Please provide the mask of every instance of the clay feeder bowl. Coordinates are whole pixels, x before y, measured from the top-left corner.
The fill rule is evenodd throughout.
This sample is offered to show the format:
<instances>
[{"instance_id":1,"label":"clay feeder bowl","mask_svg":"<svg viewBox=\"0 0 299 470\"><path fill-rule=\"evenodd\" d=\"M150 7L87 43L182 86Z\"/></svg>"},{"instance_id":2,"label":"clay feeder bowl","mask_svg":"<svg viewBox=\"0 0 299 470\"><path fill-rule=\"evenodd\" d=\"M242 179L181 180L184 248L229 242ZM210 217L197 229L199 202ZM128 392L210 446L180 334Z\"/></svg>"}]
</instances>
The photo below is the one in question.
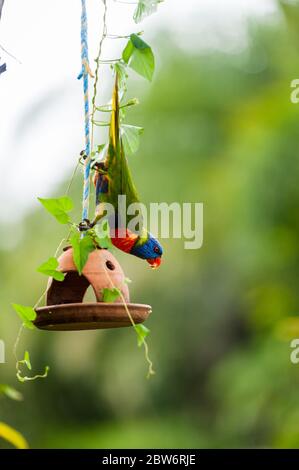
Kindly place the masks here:
<instances>
[{"instance_id":1,"label":"clay feeder bowl","mask_svg":"<svg viewBox=\"0 0 299 470\"><path fill-rule=\"evenodd\" d=\"M149 305L130 303L129 291L122 268L115 258L107 249L97 249L90 254L81 275L77 271L73 259L73 249L67 247L59 259L59 268L65 275L64 281L60 282L50 278L47 293L47 306L36 309L37 317L34 323L40 329L55 331L66 331L128 327L132 325L123 301L120 297L113 303L103 302L102 289L112 287L111 281L122 293L131 316L136 324L144 322L152 311ZM96 302L90 303L83 303L84 296L89 286L93 289Z\"/></svg>"}]
</instances>

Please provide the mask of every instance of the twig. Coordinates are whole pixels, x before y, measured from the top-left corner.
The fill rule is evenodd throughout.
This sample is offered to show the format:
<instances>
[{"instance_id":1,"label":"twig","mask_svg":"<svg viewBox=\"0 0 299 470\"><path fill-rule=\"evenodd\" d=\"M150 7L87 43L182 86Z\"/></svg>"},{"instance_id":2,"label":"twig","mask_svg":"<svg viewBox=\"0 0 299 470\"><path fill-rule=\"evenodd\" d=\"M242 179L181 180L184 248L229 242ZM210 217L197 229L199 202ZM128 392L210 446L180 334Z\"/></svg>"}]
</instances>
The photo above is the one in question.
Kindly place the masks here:
<instances>
[{"instance_id":1,"label":"twig","mask_svg":"<svg viewBox=\"0 0 299 470\"><path fill-rule=\"evenodd\" d=\"M22 62L15 56L6 49L0 44L0 49L9 56L13 59L18 63L21 65L22 65Z\"/></svg>"},{"instance_id":2,"label":"twig","mask_svg":"<svg viewBox=\"0 0 299 470\"><path fill-rule=\"evenodd\" d=\"M106 36L105 37L109 39L126 39L130 37L130 33L129 35L120 35L106 34Z\"/></svg>"},{"instance_id":3,"label":"twig","mask_svg":"<svg viewBox=\"0 0 299 470\"><path fill-rule=\"evenodd\" d=\"M7 50L0 44L0 49L6 54L15 60L20 64L21 64L20 60L12 54ZM2 11L4 3L4 0L0 0L0 21L1 19ZM1 69L0 74L6 70L6 64L4 64Z\"/></svg>"},{"instance_id":4,"label":"twig","mask_svg":"<svg viewBox=\"0 0 299 470\"><path fill-rule=\"evenodd\" d=\"M71 188L73 182L77 171L79 166L81 163L81 156L78 160L78 161L74 169L70 180L67 187L65 194L67 197L69 194L69 192Z\"/></svg>"},{"instance_id":5,"label":"twig","mask_svg":"<svg viewBox=\"0 0 299 470\"><path fill-rule=\"evenodd\" d=\"M22 323L18 332L18 334L15 343L13 347L13 352L16 362L17 363L18 363L17 350L18 344L19 344L22 332L23 332L24 324Z\"/></svg>"},{"instance_id":6,"label":"twig","mask_svg":"<svg viewBox=\"0 0 299 470\"><path fill-rule=\"evenodd\" d=\"M118 62L122 59L120 58L116 58L118 59L106 59L100 60L96 59L96 61L97 61L101 64L110 64Z\"/></svg>"},{"instance_id":7,"label":"twig","mask_svg":"<svg viewBox=\"0 0 299 470\"><path fill-rule=\"evenodd\" d=\"M0 0L0 20L1 18L2 10L4 2L4 0Z\"/></svg>"}]
</instances>

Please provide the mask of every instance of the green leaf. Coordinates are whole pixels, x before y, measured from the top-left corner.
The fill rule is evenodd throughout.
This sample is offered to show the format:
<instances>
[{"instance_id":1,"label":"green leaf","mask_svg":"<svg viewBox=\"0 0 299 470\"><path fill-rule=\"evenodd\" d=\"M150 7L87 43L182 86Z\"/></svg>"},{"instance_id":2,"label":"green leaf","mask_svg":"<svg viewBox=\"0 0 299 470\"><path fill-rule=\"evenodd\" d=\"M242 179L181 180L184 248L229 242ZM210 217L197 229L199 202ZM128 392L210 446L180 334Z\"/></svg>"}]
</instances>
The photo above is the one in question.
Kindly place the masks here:
<instances>
[{"instance_id":1,"label":"green leaf","mask_svg":"<svg viewBox=\"0 0 299 470\"><path fill-rule=\"evenodd\" d=\"M55 280L59 281L63 281L65 276L63 272L56 270L59 265L58 260L54 257L50 257L47 261L40 265L37 269L37 271L41 273L54 278Z\"/></svg>"},{"instance_id":2,"label":"green leaf","mask_svg":"<svg viewBox=\"0 0 299 470\"><path fill-rule=\"evenodd\" d=\"M123 59L134 71L151 82L155 67L155 63L154 56L152 50L149 45L145 42L136 34L132 34L123 52L122 57Z\"/></svg>"},{"instance_id":3,"label":"green leaf","mask_svg":"<svg viewBox=\"0 0 299 470\"><path fill-rule=\"evenodd\" d=\"M66 224L70 222L70 219L68 214L73 208L73 202L68 196L64 196L59 198L48 198L50 199L38 198L38 199L48 212L56 218L58 222L62 224Z\"/></svg>"},{"instance_id":4,"label":"green leaf","mask_svg":"<svg viewBox=\"0 0 299 470\"><path fill-rule=\"evenodd\" d=\"M140 142L140 135L144 132L144 128L138 126L126 125L122 125L121 128L121 135L124 148L126 154L131 155L129 154L134 154L138 150Z\"/></svg>"},{"instance_id":5,"label":"green leaf","mask_svg":"<svg viewBox=\"0 0 299 470\"><path fill-rule=\"evenodd\" d=\"M99 154L102 152L107 145L107 144L104 143L97 146L97 148L96 153Z\"/></svg>"},{"instance_id":6,"label":"green leaf","mask_svg":"<svg viewBox=\"0 0 299 470\"><path fill-rule=\"evenodd\" d=\"M126 89L126 84L128 76L127 69L127 61L117 61L113 66L113 68L115 72L118 76L118 80L119 88L122 89Z\"/></svg>"},{"instance_id":7,"label":"green leaf","mask_svg":"<svg viewBox=\"0 0 299 470\"><path fill-rule=\"evenodd\" d=\"M109 144L107 143L105 144L98 145L97 149L95 153L95 155L97 155L93 162L98 162L102 161L105 157L107 153L109 146Z\"/></svg>"},{"instance_id":8,"label":"green leaf","mask_svg":"<svg viewBox=\"0 0 299 470\"><path fill-rule=\"evenodd\" d=\"M25 351L23 360L18 360L17 363L17 376L20 381L23 382L25 381L24 378L21 373L20 366L25 364L28 369L30 370L32 369L29 352L27 351Z\"/></svg>"},{"instance_id":9,"label":"green leaf","mask_svg":"<svg viewBox=\"0 0 299 470\"><path fill-rule=\"evenodd\" d=\"M110 249L114 246L113 245L110 238L110 231L109 224L108 220L103 220L101 224L98 224L95 226L96 240L99 246L104 249Z\"/></svg>"},{"instance_id":10,"label":"green leaf","mask_svg":"<svg viewBox=\"0 0 299 470\"><path fill-rule=\"evenodd\" d=\"M23 399L23 395L18 391L12 387L6 384L0 384L0 394L6 395L9 398L16 401L22 401Z\"/></svg>"},{"instance_id":11,"label":"green leaf","mask_svg":"<svg viewBox=\"0 0 299 470\"><path fill-rule=\"evenodd\" d=\"M124 50L123 49L122 57L123 61L127 64L128 64L131 57L134 51L134 46L130 38Z\"/></svg>"},{"instance_id":12,"label":"green leaf","mask_svg":"<svg viewBox=\"0 0 299 470\"><path fill-rule=\"evenodd\" d=\"M134 33L130 35L130 39L134 47L135 48L141 50L145 50L149 48L150 50L150 47L141 37Z\"/></svg>"},{"instance_id":13,"label":"green leaf","mask_svg":"<svg viewBox=\"0 0 299 470\"><path fill-rule=\"evenodd\" d=\"M145 338L149 335L150 331L148 328L141 324L138 324L134 326L135 332L136 330L137 336L138 346L140 347L143 345Z\"/></svg>"},{"instance_id":14,"label":"green leaf","mask_svg":"<svg viewBox=\"0 0 299 470\"><path fill-rule=\"evenodd\" d=\"M118 298L120 297L121 293L121 292L118 288L114 287L115 288L106 288L102 289L103 298L103 302L113 302Z\"/></svg>"},{"instance_id":15,"label":"green leaf","mask_svg":"<svg viewBox=\"0 0 299 470\"><path fill-rule=\"evenodd\" d=\"M155 65L154 56L152 52L151 47L143 50L135 49L134 53L131 58L129 66L136 72L151 82L154 71Z\"/></svg>"},{"instance_id":16,"label":"green leaf","mask_svg":"<svg viewBox=\"0 0 299 470\"><path fill-rule=\"evenodd\" d=\"M156 12L158 4L162 2L164 0L139 0L133 16L135 23L139 23L140 22L146 17Z\"/></svg>"},{"instance_id":17,"label":"green leaf","mask_svg":"<svg viewBox=\"0 0 299 470\"><path fill-rule=\"evenodd\" d=\"M73 249L73 259L79 274L81 275L84 267L87 261L89 254L95 249L95 245L92 238L89 234L85 234L85 236L81 238L80 233L76 231L73 234L70 239L71 244Z\"/></svg>"},{"instance_id":18,"label":"green leaf","mask_svg":"<svg viewBox=\"0 0 299 470\"><path fill-rule=\"evenodd\" d=\"M136 98L132 98L125 103L126 104L121 104L121 106L119 107L123 108L132 106L139 105L139 101L138 98L134 97Z\"/></svg>"},{"instance_id":19,"label":"green leaf","mask_svg":"<svg viewBox=\"0 0 299 470\"><path fill-rule=\"evenodd\" d=\"M34 329L35 327L36 326L32 323L36 318L36 314L35 310L31 307L25 306L18 304L12 304L12 306L22 321L24 326L28 328L29 329Z\"/></svg>"},{"instance_id":20,"label":"green leaf","mask_svg":"<svg viewBox=\"0 0 299 470\"><path fill-rule=\"evenodd\" d=\"M97 155L100 155L103 151L107 144L99 144L101 145L97 145L97 146L96 150L95 150L91 152L91 156L93 160L97 160L98 158L97 156L97 159L93 158Z\"/></svg>"},{"instance_id":21,"label":"green leaf","mask_svg":"<svg viewBox=\"0 0 299 470\"><path fill-rule=\"evenodd\" d=\"M24 360L23 360L29 370L33 369L32 368L30 360L30 356L28 351L25 351L24 358Z\"/></svg>"}]
</instances>

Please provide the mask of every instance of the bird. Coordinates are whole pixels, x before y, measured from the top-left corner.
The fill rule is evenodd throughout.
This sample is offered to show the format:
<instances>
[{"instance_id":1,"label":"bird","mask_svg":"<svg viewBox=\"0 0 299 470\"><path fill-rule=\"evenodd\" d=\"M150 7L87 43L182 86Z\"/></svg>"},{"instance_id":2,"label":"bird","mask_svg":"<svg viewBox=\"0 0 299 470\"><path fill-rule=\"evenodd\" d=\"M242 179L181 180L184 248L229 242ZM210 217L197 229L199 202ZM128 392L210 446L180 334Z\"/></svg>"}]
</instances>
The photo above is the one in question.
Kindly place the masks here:
<instances>
[{"instance_id":1,"label":"bird","mask_svg":"<svg viewBox=\"0 0 299 470\"><path fill-rule=\"evenodd\" d=\"M138 204L140 201L132 177L124 151L120 130L119 105L118 80L118 75L116 74L112 98L110 127L109 132L109 143L107 152L104 160L92 166L95 171L94 182L96 189L96 217L92 224L94 226L103 216L105 212L105 203L109 203L113 205L115 212L114 220L109 220L111 231L111 241L114 246L126 253L130 254L147 261L153 269L160 267L163 249L159 242L143 225L143 221L140 223L138 232L127 229L127 223L129 220L128 214L125 221L120 221L118 216L119 212L118 207L119 202L118 195L126 195L126 208L131 204Z\"/></svg>"}]
</instances>

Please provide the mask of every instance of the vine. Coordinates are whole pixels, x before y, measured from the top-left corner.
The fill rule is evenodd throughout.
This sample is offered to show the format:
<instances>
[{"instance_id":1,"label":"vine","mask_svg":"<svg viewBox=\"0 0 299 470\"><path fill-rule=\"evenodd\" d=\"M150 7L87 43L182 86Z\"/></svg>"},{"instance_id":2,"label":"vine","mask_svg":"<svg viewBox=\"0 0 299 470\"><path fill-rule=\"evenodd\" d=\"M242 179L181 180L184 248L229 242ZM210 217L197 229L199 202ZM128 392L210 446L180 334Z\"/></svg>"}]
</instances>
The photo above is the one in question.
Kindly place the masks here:
<instances>
[{"instance_id":1,"label":"vine","mask_svg":"<svg viewBox=\"0 0 299 470\"><path fill-rule=\"evenodd\" d=\"M107 13L108 9L107 4L107 0L102 0L104 7L104 11L102 21L103 24L102 35L100 39L97 57L95 61L96 63L95 77L94 84L94 88L92 100L92 108L91 121L92 125L91 134L91 149L93 152L94 134L94 117L96 109L96 105L97 89L99 77L100 59L102 52L102 48L104 40L107 34Z\"/></svg>"}]
</instances>

